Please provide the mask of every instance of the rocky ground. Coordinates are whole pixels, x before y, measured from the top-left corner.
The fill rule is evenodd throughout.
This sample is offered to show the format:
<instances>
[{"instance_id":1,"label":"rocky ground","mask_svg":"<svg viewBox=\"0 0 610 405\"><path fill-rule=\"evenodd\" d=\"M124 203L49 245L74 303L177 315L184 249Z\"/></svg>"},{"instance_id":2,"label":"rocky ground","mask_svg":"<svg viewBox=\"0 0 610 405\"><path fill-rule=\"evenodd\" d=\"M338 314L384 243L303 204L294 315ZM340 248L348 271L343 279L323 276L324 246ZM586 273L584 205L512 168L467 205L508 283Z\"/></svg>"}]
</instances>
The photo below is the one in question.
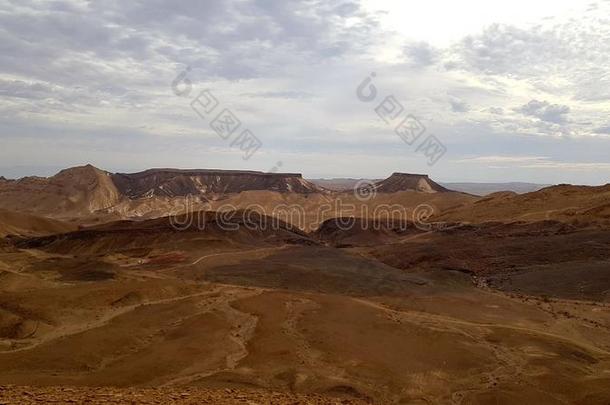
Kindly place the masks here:
<instances>
[{"instance_id":1,"label":"rocky ground","mask_svg":"<svg viewBox=\"0 0 610 405\"><path fill-rule=\"evenodd\" d=\"M85 403L108 404L204 404L227 405L231 404L260 405L274 404L281 405L287 404L294 405L327 405L366 404L357 400L326 397L315 395L295 395L262 391L248 391L228 389L218 390L209 390L190 388L162 388L140 389L132 388L124 389L107 387L103 388L77 387L38 387L16 386L0 386L0 405L19 404L19 405L48 403L59 404L81 404Z\"/></svg>"}]
</instances>

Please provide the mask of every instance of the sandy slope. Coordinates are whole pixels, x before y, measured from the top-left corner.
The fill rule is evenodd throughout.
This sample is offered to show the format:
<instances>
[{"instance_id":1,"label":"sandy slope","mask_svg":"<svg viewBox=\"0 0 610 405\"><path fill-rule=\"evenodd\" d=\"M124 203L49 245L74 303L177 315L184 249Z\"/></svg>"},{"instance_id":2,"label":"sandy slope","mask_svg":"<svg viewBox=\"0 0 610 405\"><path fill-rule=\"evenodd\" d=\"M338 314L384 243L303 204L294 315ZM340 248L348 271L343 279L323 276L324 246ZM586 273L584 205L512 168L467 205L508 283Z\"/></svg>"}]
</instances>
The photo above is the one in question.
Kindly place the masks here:
<instances>
[{"instance_id":1,"label":"sandy slope","mask_svg":"<svg viewBox=\"0 0 610 405\"><path fill-rule=\"evenodd\" d=\"M77 229L78 226L60 221L27 214L0 209L0 237L4 237L8 235L29 236L37 236L46 235L69 232Z\"/></svg>"}]
</instances>

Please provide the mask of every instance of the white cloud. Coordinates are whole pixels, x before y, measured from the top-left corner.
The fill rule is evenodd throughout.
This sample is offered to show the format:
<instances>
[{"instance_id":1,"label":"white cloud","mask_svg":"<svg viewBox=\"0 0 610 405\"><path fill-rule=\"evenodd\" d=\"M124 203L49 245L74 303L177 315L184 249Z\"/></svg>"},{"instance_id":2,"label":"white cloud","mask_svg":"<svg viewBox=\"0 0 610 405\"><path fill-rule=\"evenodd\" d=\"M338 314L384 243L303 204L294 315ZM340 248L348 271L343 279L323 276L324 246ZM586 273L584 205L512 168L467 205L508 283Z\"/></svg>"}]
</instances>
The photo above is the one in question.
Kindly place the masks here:
<instances>
[{"instance_id":1,"label":"white cloud","mask_svg":"<svg viewBox=\"0 0 610 405\"><path fill-rule=\"evenodd\" d=\"M532 162L545 161L549 159L549 157L537 156L478 156L475 157L457 160L457 162L468 163L474 163L472 162L481 163L523 163Z\"/></svg>"}]
</instances>

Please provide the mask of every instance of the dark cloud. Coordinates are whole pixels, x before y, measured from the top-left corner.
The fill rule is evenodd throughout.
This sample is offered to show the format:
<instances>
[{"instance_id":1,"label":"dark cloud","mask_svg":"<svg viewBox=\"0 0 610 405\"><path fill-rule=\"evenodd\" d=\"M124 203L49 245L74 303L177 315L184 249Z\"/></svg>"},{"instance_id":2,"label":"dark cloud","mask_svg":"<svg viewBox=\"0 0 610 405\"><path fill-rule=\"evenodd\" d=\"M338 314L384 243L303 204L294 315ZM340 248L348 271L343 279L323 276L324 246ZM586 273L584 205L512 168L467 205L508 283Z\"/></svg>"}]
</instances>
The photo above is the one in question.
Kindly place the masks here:
<instances>
[{"instance_id":1,"label":"dark cloud","mask_svg":"<svg viewBox=\"0 0 610 405\"><path fill-rule=\"evenodd\" d=\"M528 116L536 117L543 121L558 124L562 124L566 122L566 116L570 111L570 107L565 105L551 104L545 101L531 100L530 102L514 110Z\"/></svg>"},{"instance_id":2,"label":"dark cloud","mask_svg":"<svg viewBox=\"0 0 610 405\"><path fill-rule=\"evenodd\" d=\"M464 113L469 111L470 109L469 105L464 101L456 98L451 98L449 101L451 108L452 111L458 113Z\"/></svg>"},{"instance_id":3,"label":"dark cloud","mask_svg":"<svg viewBox=\"0 0 610 405\"><path fill-rule=\"evenodd\" d=\"M84 83L121 80L122 69L106 69L108 63L129 64L132 69L150 72L152 65L179 63L205 69L207 76L231 79L273 76L289 63L317 63L344 56L351 52L358 53L372 43L371 32L377 28L377 22L361 11L357 0L307 0L291 2L276 0L189 0L177 2L168 0L88 2L78 6L68 2L20 2L18 6L5 5L6 12L0 14L0 24L4 38L0 46L3 56L0 67L3 72L55 83L65 83L77 81Z\"/></svg>"}]
</instances>

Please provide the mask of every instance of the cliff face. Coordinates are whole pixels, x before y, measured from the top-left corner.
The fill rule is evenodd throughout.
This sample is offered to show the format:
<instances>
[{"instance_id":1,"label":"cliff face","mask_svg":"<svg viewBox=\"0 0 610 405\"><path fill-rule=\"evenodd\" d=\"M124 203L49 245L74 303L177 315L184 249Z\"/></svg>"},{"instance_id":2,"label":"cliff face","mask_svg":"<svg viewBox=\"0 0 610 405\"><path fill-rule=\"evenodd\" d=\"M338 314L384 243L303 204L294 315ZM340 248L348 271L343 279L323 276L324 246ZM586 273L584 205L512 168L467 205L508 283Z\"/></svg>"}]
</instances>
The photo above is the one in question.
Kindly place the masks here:
<instances>
[{"instance_id":1,"label":"cliff face","mask_svg":"<svg viewBox=\"0 0 610 405\"><path fill-rule=\"evenodd\" d=\"M23 212L60 219L69 219L91 217L93 221L104 221L108 218L149 217L164 216L173 211L183 209L184 196L192 195L201 203L225 197L234 196L237 205L266 204L272 201L282 204L288 201L316 201L320 204L331 193L306 180L299 173L265 173L256 171L153 169L131 174L118 173L113 174L88 165L64 170L51 177L28 177L17 180L0 180L0 209ZM377 183L377 191L381 193L392 193L410 190L420 194L448 191L424 175L395 173L387 179ZM266 194L253 196L252 192ZM316 195L321 198L309 198Z\"/></svg>"},{"instance_id":2,"label":"cliff face","mask_svg":"<svg viewBox=\"0 0 610 405\"><path fill-rule=\"evenodd\" d=\"M172 206L167 200L179 200L179 197L190 195L199 196L204 200L209 196L228 194L237 194L243 191L274 191L282 193L305 194L324 192L313 184L303 179L301 175L296 173L267 173L252 171L153 169L131 174L113 174L88 165L66 169L51 177L26 177L16 180L0 179L0 209L23 212L58 218L75 218L97 213L101 215L141 215L159 211L160 216Z\"/></svg>"},{"instance_id":3,"label":"cliff face","mask_svg":"<svg viewBox=\"0 0 610 405\"><path fill-rule=\"evenodd\" d=\"M420 174L394 173L386 179L376 183L376 188L377 192L386 193L393 193L403 191L413 191L429 193L448 192L449 190L430 179L428 175Z\"/></svg>"},{"instance_id":4,"label":"cliff face","mask_svg":"<svg viewBox=\"0 0 610 405\"><path fill-rule=\"evenodd\" d=\"M318 187L302 178L301 174L291 173L267 173L252 171L214 170L151 169L143 172L131 174L112 174L112 179L120 193L131 199L147 198L154 196L162 196L171 197L202 194L228 194L254 190L263 190L307 194L321 191Z\"/></svg>"}]
</instances>

